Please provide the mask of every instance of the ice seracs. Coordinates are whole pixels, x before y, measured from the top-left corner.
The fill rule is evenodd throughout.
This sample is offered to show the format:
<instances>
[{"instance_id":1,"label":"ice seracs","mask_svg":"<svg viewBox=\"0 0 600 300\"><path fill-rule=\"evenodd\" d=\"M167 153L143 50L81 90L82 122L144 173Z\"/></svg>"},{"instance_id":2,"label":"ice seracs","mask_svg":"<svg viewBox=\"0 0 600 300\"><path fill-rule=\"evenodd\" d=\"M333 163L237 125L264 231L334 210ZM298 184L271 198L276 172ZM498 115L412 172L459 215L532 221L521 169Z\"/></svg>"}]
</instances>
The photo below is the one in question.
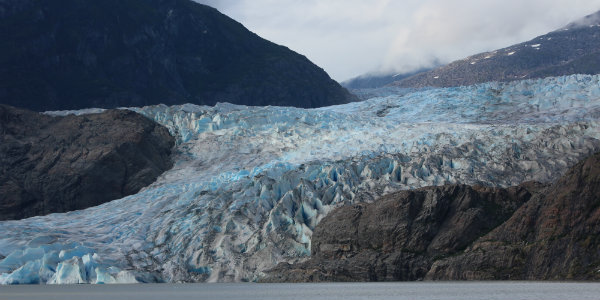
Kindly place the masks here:
<instances>
[{"instance_id":1,"label":"ice seracs","mask_svg":"<svg viewBox=\"0 0 600 300\"><path fill-rule=\"evenodd\" d=\"M283 261L292 262L305 259L310 253L312 230L327 213L337 206L360 201L371 201L384 194L398 190L451 183L480 184L499 186L513 185L529 180L549 181L557 178L571 165L600 148L600 76L571 76L506 83L486 83L473 86L408 92L388 87L377 92L380 96L365 101L317 109L301 109L286 107L249 107L220 103L213 107L189 105L167 107L163 105L132 109L164 125L178 138L175 167L137 194L84 210L14 221L0 222L0 255L5 256L0 262L0 283L88 283L214 281L251 281L261 277L261 272Z\"/></svg>"}]
</instances>

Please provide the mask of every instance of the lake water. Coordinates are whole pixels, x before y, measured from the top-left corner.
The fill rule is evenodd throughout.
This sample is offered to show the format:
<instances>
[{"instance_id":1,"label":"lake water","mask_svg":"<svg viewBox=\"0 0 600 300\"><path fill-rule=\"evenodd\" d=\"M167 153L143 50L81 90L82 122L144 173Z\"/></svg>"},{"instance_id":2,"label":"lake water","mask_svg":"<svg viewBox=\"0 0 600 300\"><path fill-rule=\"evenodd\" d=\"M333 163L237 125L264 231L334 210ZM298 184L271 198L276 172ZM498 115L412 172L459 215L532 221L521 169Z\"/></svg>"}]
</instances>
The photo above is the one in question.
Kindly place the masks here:
<instances>
[{"instance_id":1,"label":"lake water","mask_svg":"<svg viewBox=\"0 0 600 300\"><path fill-rule=\"evenodd\" d=\"M224 284L148 284L126 285L42 285L0 286L0 300L19 299L82 299L86 300L105 299L113 300L128 299L236 299L332 299L407 299L416 300L421 299L434 300L438 299L475 300L533 300L572 299L577 300L600 299L600 283L546 282L398 282L396 283L328 283L306 284L260 284L246 283Z\"/></svg>"}]
</instances>

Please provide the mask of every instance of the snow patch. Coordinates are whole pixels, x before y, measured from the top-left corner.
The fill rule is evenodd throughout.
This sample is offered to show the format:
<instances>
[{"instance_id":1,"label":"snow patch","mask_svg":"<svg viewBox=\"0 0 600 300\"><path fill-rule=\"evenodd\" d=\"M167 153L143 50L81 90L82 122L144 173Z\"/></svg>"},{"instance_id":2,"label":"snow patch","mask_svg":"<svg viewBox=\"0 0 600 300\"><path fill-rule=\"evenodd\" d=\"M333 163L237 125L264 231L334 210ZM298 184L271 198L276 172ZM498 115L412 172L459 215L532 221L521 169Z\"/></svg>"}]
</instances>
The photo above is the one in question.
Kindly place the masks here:
<instances>
[{"instance_id":1,"label":"snow patch","mask_svg":"<svg viewBox=\"0 0 600 300\"><path fill-rule=\"evenodd\" d=\"M104 112L107 109L97 108L87 108L89 109L74 110L54 111L47 111L42 113L52 116L59 116L78 115L93 114L100 113ZM123 109L125 108L121 108L119 109Z\"/></svg>"}]
</instances>

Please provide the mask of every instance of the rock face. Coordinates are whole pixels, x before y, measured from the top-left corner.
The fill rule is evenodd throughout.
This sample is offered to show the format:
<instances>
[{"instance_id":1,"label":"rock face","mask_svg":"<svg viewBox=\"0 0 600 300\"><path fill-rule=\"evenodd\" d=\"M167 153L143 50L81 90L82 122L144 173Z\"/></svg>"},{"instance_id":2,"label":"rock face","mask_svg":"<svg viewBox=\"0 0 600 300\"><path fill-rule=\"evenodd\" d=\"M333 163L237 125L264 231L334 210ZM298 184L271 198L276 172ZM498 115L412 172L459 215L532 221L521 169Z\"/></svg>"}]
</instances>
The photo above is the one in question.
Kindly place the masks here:
<instances>
[{"instance_id":1,"label":"rock face","mask_svg":"<svg viewBox=\"0 0 600 300\"><path fill-rule=\"evenodd\" d=\"M404 191L389 195L371 204L358 204L340 208L323 219L313 233L313 246L310 260L292 265L283 263L268 272L263 281L351 281L430 280L551 279L600 279L600 152L575 166L557 182L548 186L531 183L505 189L459 186L429 187L414 191Z\"/></svg>"},{"instance_id":2,"label":"rock face","mask_svg":"<svg viewBox=\"0 0 600 300\"><path fill-rule=\"evenodd\" d=\"M2 0L0 4L0 34L3 40L0 50L0 100L5 104L39 111L77 109L95 107L105 108L141 106L163 103L168 105L187 103L213 105L218 102L252 105L271 105L305 107L317 107L343 103L354 98L320 68L301 55L261 38L238 23L210 7L188 0L75 0L55 1L33 0Z\"/></svg>"},{"instance_id":3,"label":"rock face","mask_svg":"<svg viewBox=\"0 0 600 300\"><path fill-rule=\"evenodd\" d=\"M409 191L403 191L385 196L371 204L358 204L343 207L326 216L316 228L313 234L311 260L297 265L281 264L269 273L265 281L381 281L414 280L423 279L435 260L460 252L477 238L485 234L509 218L514 211L541 188L537 184L525 184L511 189L501 189L461 185L453 185L438 187L430 187Z\"/></svg>"},{"instance_id":4,"label":"rock face","mask_svg":"<svg viewBox=\"0 0 600 300\"><path fill-rule=\"evenodd\" d=\"M0 220L17 219L57 212L71 211L97 205L138 192L141 188L150 184L163 172L172 167L170 155L174 140L165 128L134 112L126 110L109 110L102 113L78 116L54 117L0 104Z\"/></svg>"},{"instance_id":5,"label":"rock face","mask_svg":"<svg viewBox=\"0 0 600 300\"><path fill-rule=\"evenodd\" d=\"M527 279L544 280L600 280L600 152L577 165L543 193L527 202L508 220L500 226L468 247L463 254L436 262L427 275L426 279L514 279L523 280Z\"/></svg>"},{"instance_id":6,"label":"rock face","mask_svg":"<svg viewBox=\"0 0 600 300\"><path fill-rule=\"evenodd\" d=\"M477 54L464 59L453 62L447 65L400 80L391 85L419 88L428 86L441 87L461 86L492 81L508 81L574 74L600 74L600 11L577 21L563 28L535 38L529 41L494 51Z\"/></svg>"}]
</instances>

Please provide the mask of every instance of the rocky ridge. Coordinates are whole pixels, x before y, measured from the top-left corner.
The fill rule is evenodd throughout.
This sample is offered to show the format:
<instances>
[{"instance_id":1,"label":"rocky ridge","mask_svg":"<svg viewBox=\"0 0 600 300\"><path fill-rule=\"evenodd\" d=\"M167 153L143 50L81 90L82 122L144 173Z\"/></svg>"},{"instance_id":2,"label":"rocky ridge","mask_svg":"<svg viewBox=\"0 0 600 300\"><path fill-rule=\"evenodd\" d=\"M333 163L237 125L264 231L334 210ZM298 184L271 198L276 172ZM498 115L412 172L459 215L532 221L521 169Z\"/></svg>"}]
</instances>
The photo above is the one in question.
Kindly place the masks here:
<instances>
[{"instance_id":1,"label":"rocky ridge","mask_svg":"<svg viewBox=\"0 0 600 300\"><path fill-rule=\"evenodd\" d=\"M576 74L600 74L600 11L595 13L570 24L565 27L537 37L529 41L493 51L477 54L441 67L396 81L390 85L408 88L463 86L492 81L510 81Z\"/></svg>"},{"instance_id":2,"label":"rocky ridge","mask_svg":"<svg viewBox=\"0 0 600 300\"><path fill-rule=\"evenodd\" d=\"M413 71L397 73L398 72L388 73L369 73L359 76L352 78L341 83L341 85L348 89L352 90L369 89L380 88L389 84L415 75L419 73L428 71L433 68L422 68Z\"/></svg>"}]
</instances>

